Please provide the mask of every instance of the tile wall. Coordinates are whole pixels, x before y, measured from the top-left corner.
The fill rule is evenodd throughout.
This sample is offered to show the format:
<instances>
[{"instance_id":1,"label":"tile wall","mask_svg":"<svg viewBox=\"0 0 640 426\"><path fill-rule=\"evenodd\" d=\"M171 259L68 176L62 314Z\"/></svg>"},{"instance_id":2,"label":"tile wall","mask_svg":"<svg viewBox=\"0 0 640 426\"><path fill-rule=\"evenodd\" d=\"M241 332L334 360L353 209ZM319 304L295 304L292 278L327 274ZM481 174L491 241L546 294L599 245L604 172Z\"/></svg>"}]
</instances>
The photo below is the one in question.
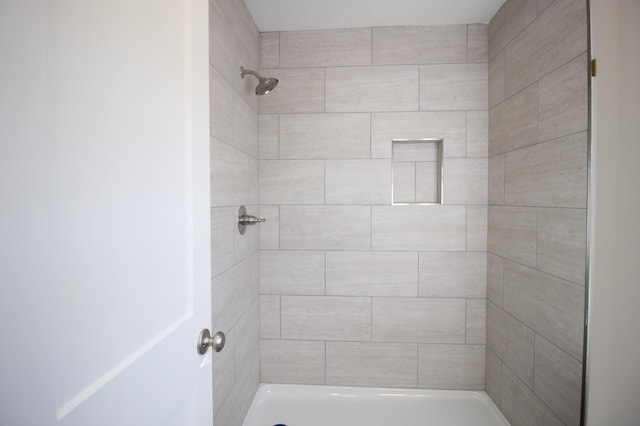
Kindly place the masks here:
<instances>
[{"instance_id":1,"label":"tile wall","mask_svg":"<svg viewBox=\"0 0 640 426\"><path fill-rule=\"evenodd\" d=\"M279 77L280 84L271 94L260 98L259 135L259 205L266 222L260 226L260 306L261 378L262 382L455 389L484 389L487 253L488 111L487 25L434 26L260 33L260 65L263 75ZM444 138L444 205L391 205L391 139L396 138L428 138Z\"/></svg>"},{"instance_id":2,"label":"tile wall","mask_svg":"<svg viewBox=\"0 0 640 426\"><path fill-rule=\"evenodd\" d=\"M259 233L257 227L249 227L243 237L237 231L238 206L246 204L249 214L258 214L258 99L254 92L256 80L252 78L241 79L240 66L257 70L259 61L259 35L243 0L210 0L210 77L211 169L212 323L215 331L221 330L227 334L226 348L221 352L213 354L213 393L214 425L237 426L241 425L259 383Z\"/></svg>"},{"instance_id":3,"label":"tile wall","mask_svg":"<svg viewBox=\"0 0 640 426\"><path fill-rule=\"evenodd\" d=\"M588 126L588 98L587 13L585 0L508 0L492 19L489 28L489 177L486 390L513 425L565 424L578 425L580 420L580 411L585 283Z\"/></svg>"}]
</instances>

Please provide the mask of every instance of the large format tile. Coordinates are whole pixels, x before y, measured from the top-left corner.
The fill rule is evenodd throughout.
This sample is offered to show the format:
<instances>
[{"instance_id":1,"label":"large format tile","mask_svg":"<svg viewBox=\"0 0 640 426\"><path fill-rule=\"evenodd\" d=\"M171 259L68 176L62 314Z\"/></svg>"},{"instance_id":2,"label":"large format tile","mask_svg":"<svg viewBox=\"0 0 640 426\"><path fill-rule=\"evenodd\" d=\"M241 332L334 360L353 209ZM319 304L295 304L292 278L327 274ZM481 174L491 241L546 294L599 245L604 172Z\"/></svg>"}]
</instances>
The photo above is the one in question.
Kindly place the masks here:
<instances>
[{"instance_id":1,"label":"large format tile","mask_svg":"<svg viewBox=\"0 0 640 426\"><path fill-rule=\"evenodd\" d=\"M328 295L361 296L394 296L415 297L418 292L418 253L380 252L326 252L326 291Z\"/></svg>"},{"instance_id":2,"label":"large format tile","mask_svg":"<svg viewBox=\"0 0 640 426\"><path fill-rule=\"evenodd\" d=\"M486 280L487 256L486 252L424 252L419 254L420 289L419 293L420 297L457 297L480 298L486 297Z\"/></svg>"},{"instance_id":3,"label":"large format tile","mask_svg":"<svg viewBox=\"0 0 640 426\"><path fill-rule=\"evenodd\" d=\"M276 114L259 114L259 134L258 138L259 152L259 159L279 159L279 116Z\"/></svg>"},{"instance_id":4,"label":"large format tile","mask_svg":"<svg viewBox=\"0 0 640 426\"><path fill-rule=\"evenodd\" d=\"M391 161L387 159L366 159L364 160L327 160L325 168L325 204L391 204Z\"/></svg>"},{"instance_id":5,"label":"large format tile","mask_svg":"<svg viewBox=\"0 0 640 426\"><path fill-rule=\"evenodd\" d=\"M392 194L393 203L416 203L416 186L417 182L416 171L416 162L393 162L392 164L393 196Z\"/></svg>"},{"instance_id":6,"label":"large format tile","mask_svg":"<svg viewBox=\"0 0 640 426\"><path fill-rule=\"evenodd\" d=\"M233 228L234 230L234 250L233 248L234 256L234 264L256 253L259 249L259 241L260 231L257 226L248 227L245 231L244 235L241 235L237 230L237 217L238 211L234 208L236 211ZM249 214L257 215L259 212L259 205L247 205L246 208Z\"/></svg>"},{"instance_id":7,"label":"large format tile","mask_svg":"<svg viewBox=\"0 0 640 426\"><path fill-rule=\"evenodd\" d=\"M307 251L288 251L266 250L260 253L260 278L261 294L313 295L319 295L324 294L325 278L325 257L323 252Z\"/></svg>"},{"instance_id":8,"label":"large format tile","mask_svg":"<svg viewBox=\"0 0 640 426\"><path fill-rule=\"evenodd\" d=\"M372 60L374 65L396 65L439 63L465 63L467 58L467 29L465 25L449 25L447 26L417 26L395 27L377 27L372 29Z\"/></svg>"},{"instance_id":9,"label":"large format tile","mask_svg":"<svg viewBox=\"0 0 640 426\"><path fill-rule=\"evenodd\" d=\"M254 204L258 204L258 160L235 148L212 137L211 148L211 174L210 178L211 196L211 207L224 207Z\"/></svg>"},{"instance_id":10,"label":"large format tile","mask_svg":"<svg viewBox=\"0 0 640 426\"><path fill-rule=\"evenodd\" d=\"M501 405L502 363L501 360L487 347L486 353L485 376L485 390L499 409Z\"/></svg>"},{"instance_id":11,"label":"large format tile","mask_svg":"<svg viewBox=\"0 0 640 426\"><path fill-rule=\"evenodd\" d=\"M251 156L257 158L259 149L258 143L259 121L257 111L252 108L238 92L234 91L232 98L233 122L233 136L230 144Z\"/></svg>"},{"instance_id":12,"label":"large format tile","mask_svg":"<svg viewBox=\"0 0 640 426\"><path fill-rule=\"evenodd\" d=\"M545 141L581 131L587 130L589 114L588 85L588 58L586 52L539 81L539 141Z\"/></svg>"},{"instance_id":13,"label":"large format tile","mask_svg":"<svg viewBox=\"0 0 640 426\"><path fill-rule=\"evenodd\" d=\"M537 17L537 10L535 2L530 0L512 0L505 2L492 18L488 29L489 55L491 59L506 46L510 42L531 22Z\"/></svg>"},{"instance_id":14,"label":"large format tile","mask_svg":"<svg viewBox=\"0 0 640 426\"><path fill-rule=\"evenodd\" d=\"M489 155L492 156L510 151L519 148L536 143L538 139L538 95L537 84L534 84L491 109L489 113L489 132L491 136L489 147Z\"/></svg>"},{"instance_id":15,"label":"large format tile","mask_svg":"<svg viewBox=\"0 0 640 426\"><path fill-rule=\"evenodd\" d=\"M466 251L487 251L488 227L488 208L484 205L469 205L467 208L467 219L466 224L467 228L466 237Z\"/></svg>"},{"instance_id":16,"label":"large format tile","mask_svg":"<svg viewBox=\"0 0 640 426\"><path fill-rule=\"evenodd\" d=\"M371 246L371 207L367 206L280 206L280 249L321 250L369 250Z\"/></svg>"},{"instance_id":17,"label":"large format tile","mask_svg":"<svg viewBox=\"0 0 640 426\"><path fill-rule=\"evenodd\" d=\"M507 366L529 387L533 387L534 371L534 332L519 321L490 302L487 307L487 345L502 361Z\"/></svg>"},{"instance_id":18,"label":"large format tile","mask_svg":"<svg viewBox=\"0 0 640 426\"><path fill-rule=\"evenodd\" d=\"M260 210L260 217L265 218L266 222L261 223L259 227L260 239L259 243L260 249L279 249L279 206L275 205L260 205L259 212ZM237 214L234 220L237 221Z\"/></svg>"},{"instance_id":19,"label":"large format tile","mask_svg":"<svg viewBox=\"0 0 640 426\"><path fill-rule=\"evenodd\" d=\"M558 0L546 10L509 44L505 49L506 59L506 88L508 96L522 89L585 51L588 46L588 28L586 6L586 2L579 0Z\"/></svg>"},{"instance_id":20,"label":"large format tile","mask_svg":"<svg viewBox=\"0 0 640 426\"><path fill-rule=\"evenodd\" d=\"M484 297L481 299L467 299L466 314L466 337L465 344L479 344L484 345L486 341L486 323L487 301Z\"/></svg>"},{"instance_id":21,"label":"large format tile","mask_svg":"<svg viewBox=\"0 0 640 426\"><path fill-rule=\"evenodd\" d=\"M557 418L555 414L514 374L504 365L502 369L501 398L501 411L513 426L537 426L541 425L550 426L562 426L563 422Z\"/></svg>"},{"instance_id":22,"label":"large format tile","mask_svg":"<svg viewBox=\"0 0 640 426\"><path fill-rule=\"evenodd\" d=\"M388 111L418 111L418 66L374 66L372 67L342 67L326 69L326 112L365 112Z\"/></svg>"},{"instance_id":23,"label":"large format tile","mask_svg":"<svg viewBox=\"0 0 640 426\"><path fill-rule=\"evenodd\" d=\"M535 377L534 392L568 425L580 425L580 414L582 383L582 364L537 334L535 346Z\"/></svg>"},{"instance_id":24,"label":"large format tile","mask_svg":"<svg viewBox=\"0 0 640 426\"><path fill-rule=\"evenodd\" d=\"M488 24L469 24L467 27L467 62L488 62Z\"/></svg>"},{"instance_id":25,"label":"large format tile","mask_svg":"<svg viewBox=\"0 0 640 426\"><path fill-rule=\"evenodd\" d=\"M489 158L488 169L488 203L492 205L503 205L505 201L504 176L504 167L505 155L497 155Z\"/></svg>"},{"instance_id":26,"label":"large format tile","mask_svg":"<svg viewBox=\"0 0 640 426\"><path fill-rule=\"evenodd\" d=\"M352 66L359 65L371 65L371 28L355 28L353 29L343 29L308 31L289 31L280 33L280 64L281 68L302 67Z\"/></svg>"},{"instance_id":27,"label":"large format tile","mask_svg":"<svg viewBox=\"0 0 640 426\"><path fill-rule=\"evenodd\" d=\"M444 110L486 110L488 106L488 67L486 63L478 64L452 64L420 65L420 111Z\"/></svg>"},{"instance_id":28,"label":"large format tile","mask_svg":"<svg viewBox=\"0 0 640 426\"><path fill-rule=\"evenodd\" d=\"M419 375L418 388L444 389L484 390L485 378L485 345L419 345L419 356L418 365Z\"/></svg>"},{"instance_id":29,"label":"large format tile","mask_svg":"<svg viewBox=\"0 0 640 426\"><path fill-rule=\"evenodd\" d=\"M259 34L260 40L260 56L259 67L263 69L268 68L279 68L279 54L280 48L279 44L280 32L262 32Z\"/></svg>"},{"instance_id":30,"label":"large format tile","mask_svg":"<svg viewBox=\"0 0 640 426\"><path fill-rule=\"evenodd\" d=\"M473 157L486 158L488 155L488 111L467 111L467 142L466 153L467 157Z\"/></svg>"},{"instance_id":31,"label":"large format tile","mask_svg":"<svg viewBox=\"0 0 640 426\"><path fill-rule=\"evenodd\" d=\"M261 382L272 383L313 384L325 385L325 342L318 341L262 340L260 344L261 360Z\"/></svg>"},{"instance_id":32,"label":"large format tile","mask_svg":"<svg viewBox=\"0 0 640 426\"><path fill-rule=\"evenodd\" d=\"M489 206L489 212L488 225L489 229L488 248L490 252L505 258L527 265L535 267L536 263L537 210L535 208L499 206Z\"/></svg>"},{"instance_id":33,"label":"large format tile","mask_svg":"<svg viewBox=\"0 0 640 426\"><path fill-rule=\"evenodd\" d=\"M346 342L326 342L326 384L329 385L415 388L417 384L417 344L378 343L364 342L360 343Z\"/></svg>"},{"instance_id":34,"label":"large format tile","mask_svg":"<svg viewBox=\"0 0 640 426\"><path fill-rule=\"evenodd\" d=\"M577 359L581 359L583 350L584 304L585 288L547 274L512 262L505 262L504 269L504 309L547 339L561 348Z\"/></svg>"},{"instance_id":35,"label":"large format tile","mask_svg":"<svg viewBox=\"0 0 640 426\"><path fill-rule=\"evenodd\" d=\"M281 334L283 339L310 340L357 341L371 341L372 320L371 299L367 297L310 296L281 296Z\"/></svg>"},{"instance_id":36,"label":"large format tile","mask_svg":"<svg viewBox=\"0 0 640 426\"><path fill-rule=\"evenodd\" d=\"M280 296L276 295L260 295L260 337L263 339L280 339Z\"/></svg>"},{"instance_id":37,"label":"large format tile","mask_svg":"<svg viewBox=\"0 0 640 426\"><path fill-rule=\"evenodd\" d=\"M324 204L324 161L320 160L259 160L259 167L260 204Z\"/></svg>"},{"instance_id":38,"label":"large format tile","mask_svg":"<svg viewBox=\"0 0 640 426\"><path fill-rule=\"evenodd\" d=\"M292 68L290 69L268 69L262 70L262 74L268 77L274 77L279 79L279 83L278 87L267 95L260 97L260 112L264 114L273 113L300 113L323 112L325 100L325 86L324 84L325 72L324 68ZM250 80L255 83L254 79Z\"/></svg>"},{"instance_id":39,"label":"large format tile","mask_svg":"<svg viewBox=\"0 0 640 426\"><path fill-rule=\"evenodd\" d=\"M280 116L280 158L287 159L337 159L370 158L370 143L371 125L370 114L336 113L338 114L289 114Z\"/></svg>"},{"instance_id":40,"label":"large format tile","mask_svg":"<svg viewBox=\"0 0 640 426\"><path fill-rule=\"evenodd\" d=\"M504 52L501 52L488 62L488 104L489 108L492 108L505 100L506 84L505 70L506 66Z\"/></svg>"},{"instance_id":41,"label":"large format tile","mask_svg":"<svg viewBox=\"0 0 640 426\"><path fill-rule=\"evenodd\" d=\"M434 111L436 112L407 112L385 113L375 113L371 115L371 157L376 158L392 158L392 139L419 139L430 138L443 139L443 156L448 157L464 157L466 153L465 112Z\"/></svg>"},{"instance_id":42,"label":"large format tile","mask_svg":"<svg viewBox=\"0 0 640 426\"><path fill-rule=\"evenodd\" d=\"M504 262L502 258L491 253L488 253L487 258L487 298L497 306L502 308L503 304L504 285L503 284L503 264Z\"/></svg>"},{"instance_id":43,"label":"large format tile","mask_svg":"<svg viewBox=\"0 0 640 426\"><path fill-rule=\"evenodd\" d=\"M214 277L229 268L234 264L234 240L237 227L237 211L235 207L230 207L226 208L212 208L210 214L211 236L211 276Z\"/></svg>"},{"instance_id":44,"label":"large format tile","mask_svg":"<svg viewBox=\"0 0 640 426\"><path fill-rule=\"evenodd\" d=\"M487 204L488 194L487 182L488 180L488 160L485 158L448 158L443 161L443 202L446 204Z\"/></svg>"},{"instance_id":45,"label":"large format tile","mask_svg":"<svg viewBox=\"0 0 640 426\"><path fill-rule=\"evenodd\" d=\"M505 203L513 205L582 208L586 208L587 197L588 139L587 133L583 132L559 139L539 144L509 153L505 156Z\"/></svg>"},{"instance_id":46,"label":"large format tile","mask_svg":"<svg viewBox=\"0 0 640 426\"><path fill-rule=\"evenodd\" d=\"M466 305L464 299L390 298L374 298L372 309L373 333L373 341L386 342L451 343L465 343L465 331Z\"/></svg>"},{"instance_id":47,"label":"large format tile","mask_svg":"<svg viewBox=\"0 0 640 426\"><path fill-rule=\"evenodd\" d=\"M538 214L538 229L537 268L548 273L581 285L585 284L586 262L587 209L544 209L540 208Z\"/></svg>"},{"instance_id":48,"label":"large format tile","mask_svg":"<svg viewBox=\"0 0 640 426\"><path fill-rule=\"evenodd\" d=\"M231 143L233 136L233 88L224 78L215 67L210 66L209 69L210 96L209 94L210 106L210 135L222 141Z\"/></svg>"},{"instance_id":49,"label":"large format tile","mask_svg":"<svg viewBox=\"0 0 640 426\"><path fill-rule=\"evenodd\" d=\"M424 251L464 251L466 247L466 208L462 206L372 206L372 249L377 250Z\"/></svg>"},{"instance_id":50,"label":"large format tile","mask_svg":"<svg viewBox=\"0 0 640 426\"><path fill-rule=\"evenodd\" d=\"M213 278L211 284L212 292L212 322L219 329L225 332L230 330L240 317L259 295L259 274L258 255L255 254Z\"/></svg>"}]
</instances>

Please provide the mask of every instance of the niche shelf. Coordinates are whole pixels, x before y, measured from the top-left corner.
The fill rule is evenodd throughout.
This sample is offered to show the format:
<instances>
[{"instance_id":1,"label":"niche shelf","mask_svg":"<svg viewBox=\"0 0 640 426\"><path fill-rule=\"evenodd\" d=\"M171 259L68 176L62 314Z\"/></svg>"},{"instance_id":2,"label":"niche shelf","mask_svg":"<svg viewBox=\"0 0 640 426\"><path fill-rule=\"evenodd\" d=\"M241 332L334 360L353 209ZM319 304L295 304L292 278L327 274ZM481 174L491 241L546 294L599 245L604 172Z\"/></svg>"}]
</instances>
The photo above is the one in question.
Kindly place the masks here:
<instances>
[{"instance_id":1,"label":"niche shelf","mask_svg":"<svg viewBox=\"0 0 640 426\"><path fill-rule=\"evenodd\" d=\"M429 138L420 139L392 139L392 205L418 204L423 205L442 204L443 196L442 174L443 152L443 139Z\"/></svg>"}]
</instances>

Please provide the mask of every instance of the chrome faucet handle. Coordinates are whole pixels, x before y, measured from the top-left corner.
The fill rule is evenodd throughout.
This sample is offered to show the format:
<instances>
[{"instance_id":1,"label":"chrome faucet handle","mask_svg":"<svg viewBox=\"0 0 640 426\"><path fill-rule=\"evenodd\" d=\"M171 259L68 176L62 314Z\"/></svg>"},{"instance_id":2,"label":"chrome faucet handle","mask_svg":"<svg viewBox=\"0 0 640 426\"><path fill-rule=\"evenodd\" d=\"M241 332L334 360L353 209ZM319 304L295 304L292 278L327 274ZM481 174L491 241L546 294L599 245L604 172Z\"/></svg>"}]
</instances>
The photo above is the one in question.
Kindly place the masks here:
<instances>
[{"instance_id":1,"label":"chrome faucet handle","mask_svg":"<svg viewBox=\"0 0 640 426\"><path fill-rule=\"evenodd\" d=\"M266 218L257 217L253 215L249 215L247 214L245 206L241 206L239 210L238 217L238 230L242 236L246 230L246 226L266 222Z\"/></svg>"}]
</instances>

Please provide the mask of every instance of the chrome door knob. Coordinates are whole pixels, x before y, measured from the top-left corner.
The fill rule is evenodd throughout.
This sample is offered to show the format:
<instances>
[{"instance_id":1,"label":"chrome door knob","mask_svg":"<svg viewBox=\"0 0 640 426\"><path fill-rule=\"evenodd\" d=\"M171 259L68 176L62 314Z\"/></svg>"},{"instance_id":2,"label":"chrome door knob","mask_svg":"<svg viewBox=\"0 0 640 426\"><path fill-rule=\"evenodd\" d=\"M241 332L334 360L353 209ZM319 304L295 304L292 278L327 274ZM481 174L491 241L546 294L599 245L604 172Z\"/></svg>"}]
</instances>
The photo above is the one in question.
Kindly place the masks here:
<instances>
[{"instance_id":1,"label":"chrome door knob","mask_svg":"<svg viewBox=\"0 0 640 426\"><path fill-rule=\"evenodd\" d=\"M205 328L200 333L198 339L197 346L197 350L198 354L202 355L206 353L209 347L213 348L215 352L220 352L224 348L225 344L226 338L225 334L221 331L217 332L215 335L211 336L209 329Z\"/></svg>"}]
</instances>

